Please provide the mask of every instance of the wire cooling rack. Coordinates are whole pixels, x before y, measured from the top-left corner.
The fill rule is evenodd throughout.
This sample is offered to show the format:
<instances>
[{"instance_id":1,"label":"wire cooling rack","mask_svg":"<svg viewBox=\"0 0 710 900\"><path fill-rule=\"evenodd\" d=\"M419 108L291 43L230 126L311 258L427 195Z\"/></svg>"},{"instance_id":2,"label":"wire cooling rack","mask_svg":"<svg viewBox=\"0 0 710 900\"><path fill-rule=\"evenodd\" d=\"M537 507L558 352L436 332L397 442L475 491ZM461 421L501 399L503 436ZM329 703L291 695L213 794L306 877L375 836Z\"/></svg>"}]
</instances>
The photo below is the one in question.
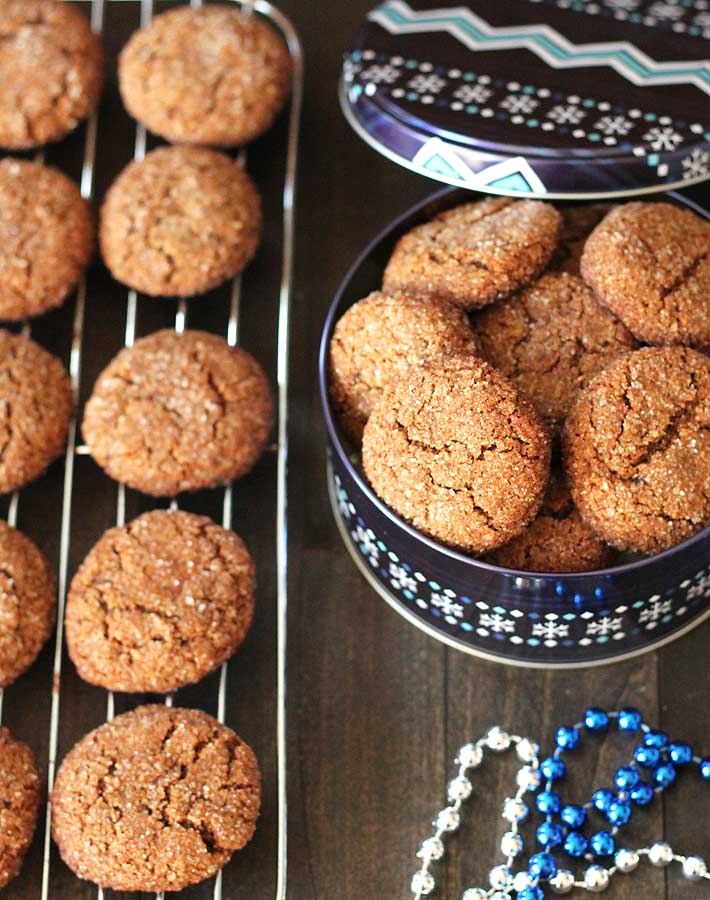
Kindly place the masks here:
<instances>
[{"instance_id":1,"label":"wire cooling rack","mask_svg":"<svg viewBox=\"0 0 710 900\"><path fill-rule=\"evenodd\" d=\"M241 342L243 324L250 333L244 342L276 380L278 388L277 444L250 476L223 489L171 500L171 508L179 504L212 517L243 535L257 561L257 613L252 633L231 665L240 684L230 692L230 663L199 685L165 697L166 705L200 706L237 729L257 750L264 774L265 804L255 839L224 874L184 892L184 897L286 898L287 850L286 723L287 532L286 519L288 348L294 227L294 198L303 80L302 48L291 22L267 0L234 0L246 15L263 15L284 36L293 62L293 85L289 108L269 135L238 156L238 163L256 168L255 178L264 195L266 245L245 275L203 299L173 301L145 298L114 283L95 265L77 289L73 304L21 328L67 361L78 412L70 427L65 459L38 482L4 500L0 507L7 520L32 536L57 564L58 605L55 640L26 675L0 695L0 715L18 736L28 741L45 769L47 793L51 792L57 766L73 743L103 720L157 697L107 694L80 682L68 660L63 638L64 610L68 585L78 563L106 527L123 523L156 503L109 480L94 466L79 438L81 411L97 374L121 346L131 346L137 337L171 323L178 333L193 326L222 333L232 347ZM79 132L49 151L47 160L79 177L82 197L101 200L98 181L105 187L129 159L143 159L150 140L143 126L131 122L121 108L113 78L101 108ZM51 807L49 802L22 872L7 888L8 899L41 896L41 900L116 895L77 881L62 864L51 838ZM134 28L147 25L157 11L180 4L151 0L82 0L81 6L90 7L91 28L103 37L112 71L115 54ZM189 5L199 8L203 0L189 0ZM123 323L116 315L124 308ZM123 343L114 344L120 331Z\"/></svg>"}]
</instances>

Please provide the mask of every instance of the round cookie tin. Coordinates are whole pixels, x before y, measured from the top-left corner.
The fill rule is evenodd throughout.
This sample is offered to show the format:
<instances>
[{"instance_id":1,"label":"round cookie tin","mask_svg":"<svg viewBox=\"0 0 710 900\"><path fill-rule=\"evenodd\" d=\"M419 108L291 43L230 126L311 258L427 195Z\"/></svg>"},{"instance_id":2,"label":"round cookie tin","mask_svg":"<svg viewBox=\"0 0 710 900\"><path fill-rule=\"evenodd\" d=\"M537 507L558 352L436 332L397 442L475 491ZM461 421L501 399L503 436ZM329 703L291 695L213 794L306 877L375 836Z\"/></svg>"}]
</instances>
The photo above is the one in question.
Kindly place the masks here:
<instances>
[{"instance_id":1,"label":"round cookie tin","mask_svg":"<svg viewBox=\"0 0 710 900\"><path fill-rule=\"evenodd\" d=\"M600 664L642 653L676 638L710 616L710 528L663 553L596 572L576 574L534 574L498 567L458 553L417 532L384 504L372 491L361 469L360 460L339 429L330 407L327 386L328 349L334 325L347 308L379 286L383 270L398 237L442 210L471 199L470 191L445 189L402 215L381 232L358 257L334 297L323 332L319 362L320 393L328 434L328 484L335 518L346 546L368 582L395 610L426 633L465 652L515 665L576 667ZM683 205L708 219L710 214L684 197L668 193L663 199Z\"/></svg>"},{"instance_id":2,"label":"round cookie tin","mask_svg":"<svg viewBox=\"0 0 710 900\"><path fill-rule=\"evenodd\" d=\"M710 8L704 0L594 0L506 0L505 4L471 0L465 5L445 0L386 0L371 11L344 60L340 92L343 110L356 131L377 150L403 166L442 182L493 193L567 199L640 194L693 184L710 177Z\"/></svg>"}]
</instances>

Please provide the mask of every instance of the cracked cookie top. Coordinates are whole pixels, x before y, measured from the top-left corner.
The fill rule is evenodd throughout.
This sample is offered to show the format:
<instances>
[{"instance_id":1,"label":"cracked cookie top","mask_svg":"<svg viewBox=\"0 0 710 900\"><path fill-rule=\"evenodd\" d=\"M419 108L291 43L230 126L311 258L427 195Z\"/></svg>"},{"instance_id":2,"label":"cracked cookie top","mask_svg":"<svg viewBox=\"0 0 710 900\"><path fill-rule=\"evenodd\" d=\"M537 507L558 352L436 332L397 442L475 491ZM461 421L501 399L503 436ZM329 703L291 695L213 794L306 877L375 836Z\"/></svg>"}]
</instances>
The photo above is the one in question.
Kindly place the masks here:
<instances>
[{"instance_id":1,"label":"cracked cookie top","mask_svg":"<svg viewBox=\"0 0 710 900\"><path fill-rule=\"evenodd\" d=\"M8 728L0 727L0 890L19 873L24 857L34 835L39 811L41 791L41 780L33 754L25 744L13 737Z\"/></svg>"},{"instance_id":2,"label":"cracked cookie top","mask_svg":"<svg viewBox=\"0 0 710 900\"><path fill-rule=\"evenodd\" d=\"M445 301L404 294L389 295L381 292L375 292L350 307L335 326L330 346L329 367L329 383L330 397L341 425L352 441L359 443L367 419L387 386L405 375L411 369L439 356L454 353L474 353L477 349L477 341L465 312Z\"/></svg>"},{"instance_id":3,"label":"cracked cookie top","mask_svg":"<svg viewBox=\"0 0 710 900\"><path fill-rule=\"evenodd\" d=\"M556 249L561 225L561 216L553 206L545 202L525 200L516 201L502 197L493 197L465 204L439 214L433 220L415 228L400 239L385 270L383 288L390 293L399 290L447 300L465 309L472 310L507 296L533 279L546 267Z\"/></svg>"},{"instance_id":4,"label":"cracked cookie top","mask_svg":"<svg viewBox=\"0 0 710 900\"><path fill-rule=\"evenodd\" d=\"M30 539L0 519L0 688L4 688L13 682L31 665L50 636L56 617L56 592L54 576L46 558Z\"/></svg>"},{"instance_id":5,"label":"cracked cookie top","mask_svg":"<svg viewBox=\"0 0 710 900\"><path fill-rule=\"evenodd\" d=\"M287 48L281 37L257 14L246 15L231 5L208 5L199 9L183 8L169 11L155 17L152 23L134 34L119 57L119 76L121 93L127 110L152 131L175 143L190 143L226 147L243 145L268 129L284 103L290 86L291 62Z\"/></svg>"},{"instance_id":6,"label":"cracked cookie top","mask_svg":"<svg viewBox=\"0 0 710 900\"><path fill-rule=\"evenodd\" d=\"M15 320L36 315L60 305L77 284L91 256L94 240L94 225L89 206L81 196L78 186L58 170L35 162L6 158L0 162L0 319Z\"/></svg>"},{"instance_id":7,"label":"cracked cookie top","mask_svg":"<svg viewBox=\"0 0 710 900\"><path fill-rule=\"evenodd\" d=\"M614 312L640 340L655 344L686 344L701 350L710 350L710 223L691 211L669 203L633 202L614 208L593 231L585 245L581 263L582 276L594 291L600 301Z\"/></svg>"},{"instance_id":8,"label":"cracked cookie top","mask_svg":"<svg viewBox=\"0 0 710 900\"><path fill-rule=\"evenodd\" d=\"M574 504L563 474L553 469L541 509L534 521L519 535L487 557L487 561L496 565L523 571L546 573L563 573L593 571L607 567L612 561L613 553L610 547L602 541L584 521Z\"/></svg>"},{"instance_id":9,"label":"cracked cookie top","mask_svg":"<svg viewBox=\"0 0 710 900\"><path fill-rule=\"evenodd\" d=\"M0 146L10 149L28 149L58 140L71 131L92 112L98 102L103 82L103 51L98 37L91 32L87 19L73 4L56 0L0 0Z\"/></svg>"},{"instance_id":10,"label":"cracked cookie top","mask_svg":"<svg viewBox=\"0 0 710 900\"><path fill-rule=\"evenodd\" d=\"M117 280L142 293L153 296L190 296L206 292L238 274L252 258L260 240L262 223L261 202L257 189L248 174L225 154L202 148L180 147L160 147L125 168L108 191L100 213L99 242L105 263Z\"/></svg>"},{"instance_id":11,"label":"cracked cookie top","mask_svg":"<svg viewBox=\"0 0 710 900\"><path fill-rule=\"evenodd\" d=\"M388 388L370 417L364 431L363 460L365 472L378 496L414 527L449 546L474 554L497 548L522 531L538 513L548 478L550 461L550 438L529 401L497 370L475 357L453 357L413 370L408 378Z\"/></svg>"},{"instance_id":12,"label":"cracked cookie top","mask_svg":"<svg viewBox=\"0 0 710 900\"><path fill-rule=\"evenodd\" d=\"M120 352L101 374L84 411L83 434L93 458L115 479L153 496L172 496L180 492L213 487L246 474L261 455L273 423L273 402L269 383L259 363L243 349L229 346L223 338L205 332L164 330L153 333Z\"/></svg>"},{"instance_id":13,"label":"cracked cookie top","mask_svg":"<svg viewBox=\"0 0 710 900\"><path fill-rule=\"evenodd\" d=\"M69 654L82 679L110 690L129 692L169 692L202 679L231 656L245 638L253 618L255 573L253 562L241 538L204 517L181 511L158 510L146 513L125 526L107 530L87 556L72 581L67 603L65 626Z\"/></svg>"},{"instance_id":14,"label":"cracked cookie top","mask_svg":"<svg viewBox=\"0 0 710 900\"><path fill-rule=\"evenodd\" d=\"M633 336L615 316L597 302L591 290L579 277L565 273L549 273L510 298L488 307L476 315L474 323L482 348L482 356L499 369L529 396L541 417L555 430L560 428L578 391L598 372L614 359L637 346Z\"/></svg>"},{"instance_id":15,"label":"cracked cookie top","mask_svg":"<svg viewBox=\"0 0 710 900\"><path fill-rule=\"evenodd\" d=\"M0 493L6 493L23 486L41 474L64 450L69 425L73 411L72 393L68 376L59 360L30 339L7 331L0 330Z\"/></svg>"},{"instance_id":16,"label":"cracked cookie top","mask_svg":"<svg viewBox=\"0 0 710 900\"><path fill-rule=\"evenodd\" d=\"M659 552L691 536L710 522L710 358L685 347L642 348L613 362L580 393L568 417L563 434L565 462L573 499L586 520L603 539L620 549L643 552Z\"/></svg>"},{"instance_id":17,"label":"cracked cookie top","mask_svg":"<svg viewBox=\"0 0 710 900\"><path fill-rule=\"evenodd\" d=\"M67 755L58 771L52 797L52 833L66 864L80 877L117 891L176 891L215 875L252 837L259 812L261 796L260 772L253 751L230 729L200 710L148 705L119 716L86 735Z\"/></svg>"}]
</instances>

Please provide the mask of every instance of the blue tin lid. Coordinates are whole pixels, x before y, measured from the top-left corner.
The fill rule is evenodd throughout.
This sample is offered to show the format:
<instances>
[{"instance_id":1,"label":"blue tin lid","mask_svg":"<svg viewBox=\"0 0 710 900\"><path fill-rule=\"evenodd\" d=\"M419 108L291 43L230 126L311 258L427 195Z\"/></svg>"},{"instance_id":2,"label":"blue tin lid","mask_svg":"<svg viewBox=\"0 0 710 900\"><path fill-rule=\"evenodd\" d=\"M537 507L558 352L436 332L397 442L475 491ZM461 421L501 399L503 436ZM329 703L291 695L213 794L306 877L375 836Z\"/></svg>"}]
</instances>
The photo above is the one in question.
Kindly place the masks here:
<instances>
[{"instance_id":1,"label":"blue tin lid","mask_svg":"<svg viewBox=\"0 0 710 900\"><path fill-rule=\"evenodd\" d=\"M702 0L475 0L463 5L437 0L387 0L369 14L344 62L340 98L346 115L356 131L379 151L405 167L442 182L500 194L575 199L626 196L690 185L710 178L710 1Z\"/></svg>"}]
</instances>

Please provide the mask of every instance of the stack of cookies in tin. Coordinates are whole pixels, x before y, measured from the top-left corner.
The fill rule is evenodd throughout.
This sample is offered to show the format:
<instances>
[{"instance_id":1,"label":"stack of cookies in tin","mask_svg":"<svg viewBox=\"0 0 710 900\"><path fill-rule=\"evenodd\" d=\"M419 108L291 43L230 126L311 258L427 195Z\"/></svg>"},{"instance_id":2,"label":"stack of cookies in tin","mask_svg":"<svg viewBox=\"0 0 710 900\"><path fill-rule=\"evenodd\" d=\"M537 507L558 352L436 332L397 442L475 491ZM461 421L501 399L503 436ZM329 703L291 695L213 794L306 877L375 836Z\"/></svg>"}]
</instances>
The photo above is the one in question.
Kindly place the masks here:
<instances>
[{"instance_id":1,"label":"stack of cookies in tin","mask_svg":"<svg viewBox=\"0 0 710 900\"><path fill-rule=\"evenodd\" d=\"M710 522L710 236L710 223L690 210L669 203L643 202L554 206L546 202L491 197L448 210L400 237L385 269L382 288L350 307L334 328L329 357L329 395L345 436L362 455L363 470L377 495L414 528L448 546L507 568L532 572L578 572L605 569L624 553L655 554L693 535Z\"/></svg>"}]
</instances>

